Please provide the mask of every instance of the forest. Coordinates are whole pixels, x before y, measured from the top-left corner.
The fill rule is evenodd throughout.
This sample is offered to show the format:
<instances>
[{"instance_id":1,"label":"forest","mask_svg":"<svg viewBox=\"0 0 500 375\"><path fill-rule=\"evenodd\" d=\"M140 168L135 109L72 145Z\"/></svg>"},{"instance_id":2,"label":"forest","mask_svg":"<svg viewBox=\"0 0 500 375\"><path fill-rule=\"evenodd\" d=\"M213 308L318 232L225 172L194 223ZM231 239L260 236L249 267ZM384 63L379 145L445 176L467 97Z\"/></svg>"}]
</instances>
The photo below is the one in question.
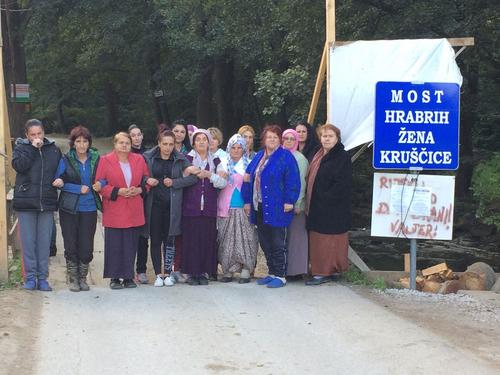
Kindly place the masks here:
<instances>
[{"instance_id":1,"label":"forest","mask_svg":"<svg viewBox=\"0 0 500 375\"><path fill-rule=\"evenodd\" d=\"M307 116L325 39L325 1L313 0L21 0L2 0L2 26L4 67L6 83L29 83L31 101L28 105L10 103L11 135L22 136L22 125L27 118L35 117L42 120L50 132L66 133L77 123L87 125L96 136L108 136L134 123L141 126L151 142L158 123L169 123L180 118L203 127L216 126L229 136L242 124L249 123L259 130L265 123L279 123L284 129ZM461 200L463 213L469 211L468 201L476 215L495 237L499 242L500 216L500 122L500 2L496 0L338 0L336 4L336 38L343 41L389 39L475 37L475 45L466 49L457 59L464 80L461 90L460 167L457 174L456 196ZM371 173L370 153L366 151L364 159L360 157L357 177L362 191L370 182L366 176ZM326 110L323 93L315 123L324 123Z\"/></svg>"}]
</instances>

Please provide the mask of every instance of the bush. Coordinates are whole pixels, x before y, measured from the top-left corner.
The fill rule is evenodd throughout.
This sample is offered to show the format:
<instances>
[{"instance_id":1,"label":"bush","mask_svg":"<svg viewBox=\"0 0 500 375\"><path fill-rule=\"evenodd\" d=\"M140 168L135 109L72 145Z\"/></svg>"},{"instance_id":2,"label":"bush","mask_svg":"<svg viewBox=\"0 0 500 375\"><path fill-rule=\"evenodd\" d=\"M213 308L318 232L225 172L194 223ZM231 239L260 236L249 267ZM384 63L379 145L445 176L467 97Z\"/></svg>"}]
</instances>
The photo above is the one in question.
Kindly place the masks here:
<instances>
[{"instance_id":1,"label":"bush","mask_svg":"<svg viewBox=\"0 0 500 375\"><path fill-rule=\"evenodd\" d=\"M495 153L491 159L481 163L475 168L472 180L472 188L474 197L478 200L478 207L476 211L476 217L484 223L486 224L493 225L500 231L500 153Z\"/></svg>"}]
</instances>

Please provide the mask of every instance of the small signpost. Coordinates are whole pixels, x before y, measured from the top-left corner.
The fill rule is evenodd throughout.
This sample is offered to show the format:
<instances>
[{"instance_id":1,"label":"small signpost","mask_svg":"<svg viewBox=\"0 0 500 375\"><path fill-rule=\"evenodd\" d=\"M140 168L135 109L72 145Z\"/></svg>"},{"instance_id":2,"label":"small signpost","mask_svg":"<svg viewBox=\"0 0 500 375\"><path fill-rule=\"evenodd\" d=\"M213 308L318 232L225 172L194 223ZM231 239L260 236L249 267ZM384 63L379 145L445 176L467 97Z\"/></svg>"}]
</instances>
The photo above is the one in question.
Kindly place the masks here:
<instances>
[{"instance_id":1,"label":"small signpost","mask_svg":"<svg viewBox=\"0 0 500 375\"><path fill-rule=\"evenodd\" d=\"M371 236L404 237L410 239L410 289L416 289L416 263L417 239L452 239L454 193L454 176L440 176L418 175L421 170L457 170L459 163L459 109L460 89L458 84L450 83L382 82L377 82L376 87L375 128L373 154L373 165L375 169L408 169L408 174L392 174L374 173L374 182Z\"/></svg>"}]
</instances>

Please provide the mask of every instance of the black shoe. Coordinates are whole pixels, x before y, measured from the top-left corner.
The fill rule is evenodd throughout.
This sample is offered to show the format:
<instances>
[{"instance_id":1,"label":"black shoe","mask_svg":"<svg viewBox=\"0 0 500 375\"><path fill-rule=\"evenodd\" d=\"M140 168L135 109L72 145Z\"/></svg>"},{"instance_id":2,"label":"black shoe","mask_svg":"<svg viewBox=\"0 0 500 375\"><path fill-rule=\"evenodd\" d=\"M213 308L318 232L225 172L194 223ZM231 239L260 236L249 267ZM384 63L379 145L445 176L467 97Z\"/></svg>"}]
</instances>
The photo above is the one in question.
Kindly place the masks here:
<instances>
[{"instance_id":1,"label":"black shoe","mask_svg":"<svg viewBox=\"0 0 500 375\"><path fill-rule=\"evenodd\" d=\"M110 288L113 289L123 289L124 287L120 280L121 279L111 279L110 284Z\"/></svg>"},{"instance_id":2,"label":"black shoe","mask_svg":"<svg viewBox=\"0 0 500 375\"><path fill-rule=\"evenodd\" d=\"M233 278L228 276L225 276L221 278L220 281L222 283L228 283L233 281Z\"/></svg>"},{"instance_id":3,"label":"black shoe","mask_svg":"<svg viewBox=\"0 0 500 375\"><path fill-rule=\"evenodd\" d=\"M209 284L209 280L204 276L200 276L198 279L199 281L199 285L207 285Z\"/></svg>"},{"instance_id":4,"label":"black shoe","mask_svg":"<svg viewBox=\"0 0 500 375\"><path fill-rule=\"evenodd\" d=\"M319 285L327 282L332 281L332 280L331 276L315 276L304 283L306 284L304 285L312 286Z\"/></svg>"},{"instance_id":5,"label":"black shoe","mask_svg":"<svg viewBox=\"0 0 500 375\"><path fill-rule=\"evenodd\" d=\"M331 280L334 281L339 281L341 278L341 273L335 273L331 275Z\"/></svg>"},{"instance_id":6,"label":"black shoe","mask_svg":"<svg viewBox=\"0 0 500 375\"><path fill-rule=\"evenodd\" d=\"M238 281L239 284L243 284L250 283L250 278L240 278Z\"/></svg>"},{"instance_id":7,"label":"black shoe","mask_svg":"<svg viewBox=\"0 0 500 375\"><path fill-rule=\"evenodd\" d=\"M198 277L194 276L190 276L186 282L188 284L192 286L200 285L200 281Z\"/></svg>"},{"instance_id":8,"label":"black shoe","mask_svg":"<svg viewBox=\"0 0 500 375\"><path fill-rule=\"evenodd\" d=\"M213 274L209 276L208 280L213 281L218 281L217 274Z\"/></svg>"},{"instance_id":9,"label":"black shoe","mask_svg":"<svg viewBox=\"0 0 500 375\"><path fill-rule=\"evenodd\" d=\"M133 279L124 279L123 284L124 287L127 288L136 288L137 286Z\"/></svg>"},{"instance_id":10,"label":"black shoe","mask_svg":"<svg viewBox=\"0 0 500 375\"><path fill-rule=\"evenodd\" d=\"M49 256L51 257L56 256L57 252L57 248L55 244L53 244L52 246L51 244Z\"/></svg>"}]
</instances>

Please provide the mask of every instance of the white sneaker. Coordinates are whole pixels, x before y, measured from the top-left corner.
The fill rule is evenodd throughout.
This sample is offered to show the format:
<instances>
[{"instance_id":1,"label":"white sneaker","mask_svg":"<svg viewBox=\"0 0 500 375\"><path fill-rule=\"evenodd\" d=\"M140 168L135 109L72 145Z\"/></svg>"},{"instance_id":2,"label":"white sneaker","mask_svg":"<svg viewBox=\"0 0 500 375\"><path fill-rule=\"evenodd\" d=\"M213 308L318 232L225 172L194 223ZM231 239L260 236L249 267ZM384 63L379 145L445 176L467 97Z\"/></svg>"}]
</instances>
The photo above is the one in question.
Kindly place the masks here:
<instances>
[{"instance_id":1,"label":"white sneaker","mask_svg":"<svg viewBox=\"0 0 500 375\"><path fill-rule=\"evenodd\" d=\"M162 278L158 275L154 283L154 286L157 287L162 287L164 284L164 282Z\"/></svg>"},{"instance_id":2,"label":"white sneaker","mask_svg":"<svg viewBox=\"0 0 500 375\"><path fill-rule=\"evenodd\" d=\"M168 287L173 286L174 286L175 282L175 279L173 277L169 276L167 276L163 281L164 285Z\"/></svg>"}]
</instances>

